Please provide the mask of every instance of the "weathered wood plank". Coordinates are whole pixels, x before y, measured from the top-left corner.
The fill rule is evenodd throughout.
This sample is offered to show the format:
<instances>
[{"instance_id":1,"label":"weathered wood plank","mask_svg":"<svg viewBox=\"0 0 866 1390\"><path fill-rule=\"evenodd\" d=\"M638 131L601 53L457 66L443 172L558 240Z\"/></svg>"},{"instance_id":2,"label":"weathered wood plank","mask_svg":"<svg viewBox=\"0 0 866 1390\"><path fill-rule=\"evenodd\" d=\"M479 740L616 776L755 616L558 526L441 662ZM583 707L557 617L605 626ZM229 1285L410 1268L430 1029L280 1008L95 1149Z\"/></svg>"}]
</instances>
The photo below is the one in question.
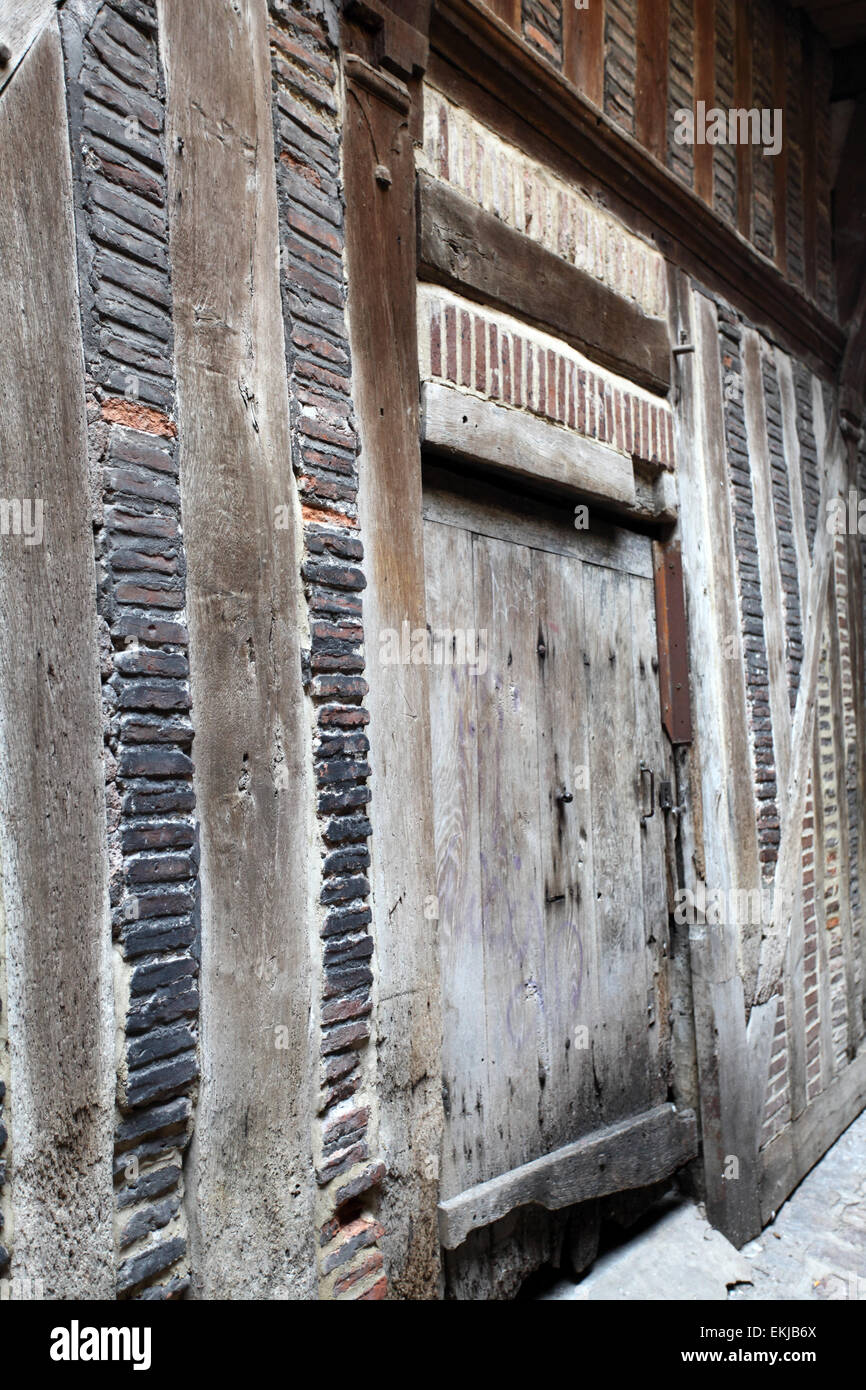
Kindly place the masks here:
<instances>
[{"instance_id":1,"label":"weathered wood plank","mask_svg":"<svg viewBox=\"0 0 866 1390\"><path fill-rule=\"evenodd\" d=\"M546 1047L544 1024L544 933L538 816L539 797L536 719L537 622L532 587L531 552L525 547L477 536L473 546L477 628L487 634L488 667L477 683L481 865L489 1080L485 1132L484 1176L489 1177L537 1156L544 1148L539 1116Z\"/></svg>"},{"instance_id":2,"label":"weathered wood plank","mask_svg":"<svg viewBox=\"0 0 866 1390\"><path fill-rule=\"evenodd\" d=\"M715 22L715 0L702 0L695 7L695 27L694 46L695 60L694 83L694 104L703 101L707 110L715 106L715 45L716 41ZM713 203L713 162L714 146L707 143L694 145L694 169L695 191L710 207Z\"/></svg>"},{"instance_id":3,"label":"weathered wood plank","mask_svg":"<svg viewBox=\"0 0 866 1390\"><path fill-rule=\"evenodd\" d=\"M540 841L545 951L542 995L546 1036L546 1075L539 1110L547 1148L555 1148L586 1134L597 1121L591 1049L601 1045L604 1020L599 1017L597 981L601 963L597 949L592 842L592 793L589 782L589 734L593 713L588 704L583 656L586 625L583 601L582 565L577 559L535 550L532 557L533 587L537 611L537 669L536 692L538 743Z\"/></svg>"},{"instance_id":4,"label":"weathered wood plank","mask_svg":"<svg viewBox=\"0 0 866 1390\"><path fill-rule=\"evenodd\" d=\"M440 1182L440 1193L448 1198L474 1182L485 1159L483 1139L488 1089L488 1032L483 1000L485 992L485 947L482 919L478 777L479 742L476 703L477 674L468 665L432 664L429 672L434 811L437 861L436 890L440 940L443 1012L442 1079L446 1121ZM434 634L447 630L477 633L473 577L472 536L469 531L427 521L424 530L427 622Z\"/></svg>"},{"instance_id":5,"label":"weathered wood plank","mask_svg":"<svg viewBox=\"0 0 866 1390\"><path fill-rule=\"evenodd\" d=\"M667 138L669 45L669 0L643 0L637 8L635 101L635 136L654 157L663 162L666 154Z\"/></svg>"},{"instance_id":6,"label":"weathered wood plank","mask_svg":"<svg viewBox=\"0 0 866 1390\"><path fill-rule=\"evenodd\" d=\"M9 51L9 57L0 71L0 93L7 86L41 33L49 24L56 11L58 0L7 0L0 11L0 41Z\"/></svg>"},{"instance_id":7,"label":"weathered wood plank","mask_svg":"<svg viewBox=\"0 0 866 1390\"><path fill-rule=\"evenodd\" d=\"M450 454L491 464L520 479L546 481L601 501L606 500L628 505L636 501L633 464L629 455L523 412L507 408L439 383L427 382L422 388L422 441Z\"/></svg>"},{"instance_id":8,"label":"weathered wood plank","mask_svg":"<svg viewBox=\"0 0 866 1390\"><path fill-rule=\"evenodd\" d=\"M593 1048L593 1066L598 1078L600 1120L608 1123L645 1108L648 1091L647 1007L648 989L641 865L641 800L646 794L637 739L630 577L588 565L584 573L584 654L589 705L594 712L589 739L589 780L593 804L592 835L596 946L599 963L598 991L601 1034ZM658 695L652 713L658 718Z\"/></svg>"},{"instance_id":9,"label":"weathered wood plank","mask_svg":"<svg viewBox=\"0 0 866 1390\"><path fill-rule=\"evenodd\" d=\"M55 18L42 31L0 102L0 245L4 250L0 288L0 412L3 420L2 497L30 503L28 534L3 534L0 551L0 838L8 952L8 1026L11 1039L11 1183L15 1214L13 1274L42 1281L48 1298L114 1297L111 1160L114 1116L114 1024L96 591L85 411L84 368L78 302L72 184L63 62ZM35 13L24 5L15 18Z\"/></svg>"},{"instance_id":10,"label":"weathered wood plank","mask_svg":"<svg viewBox=\"0 0 866 1390\"><path fill-rule=\"evenodd\" d=\"M603 4L587 4L579 7L573 3L565 3L563 7L563 74L578 90L582 96L599 108L603 107L604 65L604 22L605 10Z\"/></svg>"},{"instance_id":11,"label":"weathered wood plank","mask_svg":"<svg viewBox=\"0 0 866 1390\"><path fill-rule=\"evenodd\" d=\"M735 0L734 17L734 106L739 109L749 109L752 105L752 0ZM751 145L743 143L736 146L737 216L737 227L743 238L752 239L752 219L753 153Z\"/></svg>"},{"instance_id":12,"label":"weathered wood plank","mask_svg":"<svg viewBox=\"0 0 866 1390\"><path fill-rule=\"evenodd\" d=\"M644 1034L648 1051L648 1099L661 1101L667 1096L670 1073L670 1031L669 928L665 857L666 824L659 805L661 782L669 777L668 747L661 723L658 681L658 643L655 620L653 587L648 580L629 579L633 656L632 680L635 706L635 750L654 776L654 803L651 809L646 800L640 805L641 815L650 808L653 814L641 824L640 835L644 950L647 990L644 1013ZM642 774L643 798L647 796L647 774Z\"/></svg>"},{"instance_id":13,"label":"weathered wood plank","mask_svg":"<svg viewBox=\"0 0 866 1390\"><path fill-rule=\"evenodd\" d=\"M442 1136L440 981L437 926L423 917L424 902L435 889L436 876L427 667L411 665L378 666L368 696L376 824L371 851L372 910L379 972L377 1055L380 1141L388 1156L390 1178L382 1195L383 1249L394 1298L436 1297L439 1285L436 1167ZM365 645L378 652L382 630L424 626L425 610L416 302L415 169L407 88L402 112L397 97L378 96L356 65L347 81L343 141L347 279L352 288L349 325L353 364L353 392L362 452L358 505L369 586L364 597ZM386 193L374 176L384 150L392 181Z\"/></svg>"},{"instance_id":14,"label":"weathered wood plank","mask_svg":"<svg viewBox=\"0 0 866 1390\"><path fill-rule=\"evenodd\" d=\"M728 488L716 313L711 301L681 281L674 331L685 332L697 351L680 365L682 435L688 446L679 451L680 525L689 610L689 640L698 782L704 825L694 827L704 854L687 874L685 886L694 889L702 867L707 885L718 888L759 883L759 873L740 622L737 606L732 522ZM757 970L757 940L738 941L735 926L706 927L692 925L689 932L706 1198L710 1220L739 1244L759 1231L756 1173L757 1129L751 1088L743 1087L743 1077L749 1075L751 1058L746 1041L744 985L751 991ZM723 1176L729 1154L740 1158L740 1179L728 1182ZM734 658L729 661L707 661L706 650L723 651L727 642ZM754 1086L764 1088L765 1075Z\"/></svg>"},{"instance_id":15,"label":"weathered wood plank","mask_svg":"<svg viewBox=\"0 0 866 1390\"><path fill-rule=\"evenodd\" d=\"M493 484L428 465L425 469L424 517L447 525L468 527L478 534L511 541L645 577L652 577L651 551L645 537L612 525L590 509L586 529L575 528L572 504L559 507L522 495L516 512L514 494Z\"/></svg>"},{"instance_id":16,"label":"weathered wood plank","mask_svg":"<svg viewBox=\"0 0 866 1390\"><path fill-rule=\"evenodd\" d=\"M487 1225L523 1205L534 1203L552 1210L622 1190L634 1189L669 1175L697 1154L696 1120L692 1111L677 1112L672 1105L664 1105L622 1121L439 1204L439 1224L441 1241L446 1250L458 1247L474 1229Z\"/></svg>"},{"instance_id":17,"label":"weathered wood plank","mask_svg":"<svg viewBox=\"0 0 866 1390\"><path fill-rule=\"evenodd\" d=\"M449 186L420 171L418 178L420 207L419 268L422 275L455 288L477 300L502 307L564 338L599 362L657 392L666 393L671 381L670 348L665 321L646 317L636 305L619 296L587 272L559 258L526 235L511 228Z\"/></svg>"},{"instance_id":18,"label":"weathered wood plank","mask_svg":"<svg viewBox=\"0 0 866 1390\"><path fill-rule=\"evenodd\" d=\"M198 1292L205 1297L272 1297L275 1288L289 1284L297 1297L312 1296L315 1280L309 1038L312 981L308 924L315 917L306 859L314 816L297 621L302 601L297 548L298 506L290 468L289 408L278 276L278 232L266 0L223 0L204 6L160 0L160 24L167 74L167 149L179 405L181 493L188 568L187 591L193 705L196 713L195 787L202 832L202 1078L194 1147L187 1177ZM275 1028L287 1029L285 1047L275 1045ZM288 507L292 525L278 525L281 507Z\"/></svg>"},{"instance_id":19,"label":"weathered wood plank","mask_svg":"<svg viewBox=\"0 0 866 1390\"><path fill-rule=\"evenodd\" d=\"M779 151L773 161L773 235L774 259L781 272L786 274L787 268L788 157L788 142L783 140ZM772 51L770 57L772 65L772 103L774 108L785 111L788 104L787 85L786 38L787 14L781 7L775 7L772 20ZM746 105L751 106L751 100Z\"/></svg>"}]
</instances>

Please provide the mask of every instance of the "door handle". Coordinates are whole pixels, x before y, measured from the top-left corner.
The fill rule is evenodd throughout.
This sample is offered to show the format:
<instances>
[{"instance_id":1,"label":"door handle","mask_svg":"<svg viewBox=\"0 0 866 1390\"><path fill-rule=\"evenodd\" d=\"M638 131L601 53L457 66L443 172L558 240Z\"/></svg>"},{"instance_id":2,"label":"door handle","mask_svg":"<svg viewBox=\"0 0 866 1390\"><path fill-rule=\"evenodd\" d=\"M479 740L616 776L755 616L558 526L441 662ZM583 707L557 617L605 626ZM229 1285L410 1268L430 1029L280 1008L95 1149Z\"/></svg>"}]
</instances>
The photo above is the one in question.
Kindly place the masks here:
<instances>
[{"instance_id":1,"label":"door handle","mask_svg":"<svg viewBox=\"0 0 866 1390\"><path fill-rule=\"evenodd\" d=\"M655 777L654 770L651 768L642 760L640 763L640 769L641 789L643 789L643 774L649 773L650 782L649 791L649 810L642 813L640 818L642 826L654 816L655 804Z\"/></svg>"}]
</instances>

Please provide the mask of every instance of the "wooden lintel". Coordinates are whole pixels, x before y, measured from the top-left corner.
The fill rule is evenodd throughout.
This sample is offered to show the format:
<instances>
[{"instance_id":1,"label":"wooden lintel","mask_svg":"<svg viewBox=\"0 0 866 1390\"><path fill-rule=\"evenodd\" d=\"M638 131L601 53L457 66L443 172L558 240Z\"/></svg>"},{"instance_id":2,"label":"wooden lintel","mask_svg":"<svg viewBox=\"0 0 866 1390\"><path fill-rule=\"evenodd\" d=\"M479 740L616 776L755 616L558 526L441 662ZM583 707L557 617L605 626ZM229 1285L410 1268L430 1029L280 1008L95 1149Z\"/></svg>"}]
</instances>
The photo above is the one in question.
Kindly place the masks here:
<instances>
[{"instance_id":1,"label":"wooden lintel","mask_svg":"<svg viewBox=\"0 0 866 1390\"><path fill-rule=\"evenodd\" d=\"M587 496L627 506L637 501L631 456L530 414L464 393L443 383L429 382L422 387L422 441L448 453L487 464L529 481L545 481Z\"/></svg>"},{"instance_id":2,"label":"wooden lintel","mask_svg":"<svg viewBox=\"0 0 866 1390\"><path fill-rule=\"evenodd\" d=\"M568 341L598 362L656 392L667 393L671 378L671 359L666 320L647 317L635 304L619 295L585 271L569 263L483 209L449 186L423 172L419 173L419 250L420 274L450 286L479 301L502 307Z\"/></svg>"},{"instance_id":3,"label":"wooden lintel","mask_svg":"<svg viewBox=\"0 0 866 1390\"><path fill-rule=\"evenodd\" d=\"M696 1122L693 1111L677 1111L673 1105L665 1104L613 1125L468 1190L438 1205L440 1240L444 1249L455 1249L463 1243L472 1230L489 1225L519 1207L535 1203L551 1211L619 1191L635 1189L667 1177L698 1154Z\"/></svg>"}]
</instances>

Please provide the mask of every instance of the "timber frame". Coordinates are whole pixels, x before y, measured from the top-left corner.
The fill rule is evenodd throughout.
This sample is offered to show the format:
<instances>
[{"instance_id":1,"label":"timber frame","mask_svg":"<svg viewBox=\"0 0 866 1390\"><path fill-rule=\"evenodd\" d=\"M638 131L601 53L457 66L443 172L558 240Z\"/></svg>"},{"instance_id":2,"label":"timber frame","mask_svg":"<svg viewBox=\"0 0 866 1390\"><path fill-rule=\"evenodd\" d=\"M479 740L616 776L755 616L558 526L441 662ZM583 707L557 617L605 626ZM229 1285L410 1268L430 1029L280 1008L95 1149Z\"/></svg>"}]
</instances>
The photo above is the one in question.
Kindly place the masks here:
<instances>
[{"instance_id":1,"label":"timber frame","mask_svg":"<svg viewBox=\"0 0 866 1390\"><path fill-rule=\"evenodd\" d=\"M369 639L407 615L422 623L424 580L420 530L421 438L447 453L453 442L448 389L426 385L423 415L408 384L419 379L414 309L415 245L419 279L455 289L475 302L509 310L578 346L599 350L568 318L567 301L581 277L535 245L534 260L544 268L541 298L529 303L516 267L526 263L522 237L413 168L407 135L420 132L423 64L433 84L562 174L588 181L629 228L654 241L670 263L670 324L620 324L619 357L606 360L672 400L713 449L707 403L692 400L691 358L669 356L670 343L710 348L711 299L688 291L689 279L740 308L775 343L798 354L825 380L839 371L846 341L838 325L638 142L624 134L492 11L472 0L441 0L429 21L429 6L402 7L399 18L383 0L352 1L343 11L349 108L366 103L365 153L357 136L347 136L349 268L364 246L364 275L352 280L352 336L359 376L370 381L358 394L361 439L366 455L364 517L372 586ZM738 1245L753 1236L837 1130L841 1108L827 1095L822 1139L799 1131L784 1140L784 1177L775 1145L759 1160L760 1115L776 1013L772 994L781 961L763 959L759 978L742 979L734 936L691 929L691 968L695 1034L692 1066L697 1068L703 1163L694 1178L714 1223ZM387 677L371 700L372 730L389 752L380 774L376 925L388 986L426 998L425 1008L405 1014L413 1075L424 1079L415 1122L433 1151L442 1122L432 1080L439 1075L436 938L420 907L434 875L429 857L430 731L417 715L427 698L424 669ZM663 677L663 721L676 748L679 872L686 854L708 874L697 748L704 757L719 730L696 729L696 751L690 754L691 716L682 688L688 679L675 507L657 503L642 515L657 526L658 599L677 634ZM717 688L710 698L728 711L730 762L727 772L732 838L721 847L720 880L739 881L757 861L750 807L735 785L747 766L745 697L736 678L728 694ZM414 1233L407 1287L432 1294L440 1277L435 1213L436 1183L430 1183ZM464 396L476 433L497 436L494 407ZM705 558L697 539L682 546L688 587L700 587ZM685 460L685 492L705 486L688 464L692 441L680 422L676 453ZM466 1218L446 1206L439 1215L447 1246L463 1238ZM419 862L407 869L393 822L411 828ZM393 915L402 920L403 961L389 978ZM557 485L588 485L559 458L548 477ZM607 503L640 517L641 508L620 494L612 474ZM496 247L496 277L477 249L487 229ZM741 1156L739 1182L721 1177L726 1157ZM401 760L398 801L393 805L387 783ZM714 621L735 631L735 614L719 611ZM606 316L606 293L593 286L597 313ZM643 362L628 347L643 327ZM502 465L493 448L479 448L475 457ZM843 1086L847 1096L861 1075L858 1062ZM718 562L732 576L733 554L724 550ZM389 1099L382 1100L382 1129L389 1134ZM720 570L712 585L722 606L724 589ZM664 583L664 556L672 556L671 585ZM693 662L703 636L690 633ZM764 951L784 951L784 934Z\"/></svg>"}]
</instances>

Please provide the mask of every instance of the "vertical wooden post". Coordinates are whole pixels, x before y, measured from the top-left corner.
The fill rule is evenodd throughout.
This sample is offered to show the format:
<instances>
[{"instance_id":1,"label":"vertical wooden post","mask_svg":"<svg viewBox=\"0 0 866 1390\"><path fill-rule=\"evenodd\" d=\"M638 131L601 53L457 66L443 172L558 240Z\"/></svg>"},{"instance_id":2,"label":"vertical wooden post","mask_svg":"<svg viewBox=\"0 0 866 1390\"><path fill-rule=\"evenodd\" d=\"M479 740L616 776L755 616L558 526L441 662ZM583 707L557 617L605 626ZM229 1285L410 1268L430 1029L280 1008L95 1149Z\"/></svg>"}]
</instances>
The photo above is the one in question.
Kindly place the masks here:
<instances>
[{"instance_id":1,"label":"vertical wooden post","mask_svg":"<svg viewBox=\"0 0 866 1390\"><path fill-rule=\"evenodd\" d=\"M344 161L348 306L353 363L353 386L361 444L359 510L369 584L365 599L374 831L372 840L373 930L378 960L377 1047L380 1146L388 1169L379 1212L385 1231L382 1241L392 1298L434 1298L439 1291L438 1168L442 1131L440 985L437 922L425 906L436 899L428 679L425 665L378 663L383 632L426 627L423 545L416 293L415 173L412 131L420 127L420 63L426 59L426 43L407 50L383 6L384 32L380 36L390 71L375 66L365 32L347 22L343 40L345 85Z\"/></svg>"},{"instance_id":2,"label":"vertical wooden post","mask_svg":"<svg viewBox=\"0 0 866 1390\"><path fill-rule=\"evenodd\" d=\"M573 0L563 0L563 71L566 78L576 86L583 96L600 108L603 106L605 0L591 0L585 8L577 8Z\"/></svg>"},{"instance_id":3,"label":"vertical wooden post","mask_svg":"<svg viewBox=\"0 0 866 1390\"><path fill-rule=\"evenodd\" d=\"M316 1277L311 1140L312 1086L308 1022L312 1005L308 852L314 818L312 776L304 755L309 736L302 688L298 614L302 600L298 553L299 507L291 473L289 406L278 272L278 229L266 0L214 0L206 6L159 0L167 79L167 155L178 387L192 692L197 724L195 784L202 829L202 1077L197 1122L186 1178L197 1290L205 1297L272 1298L280 1287L313 1297ZM287 1046L275 1047L277 1028L286 1029ZM277 525L282 509L292 524Z\"/></svg>"},{"instance_id":4,"label":"vertical wooden post","mask_svg":"<svg viewBox=\"0 0 866 1390\"><path fill-rule=\"evenodd\" d=\"M803 52L802 75L803 186L802 199L804 214L804 264L806 293L814 299L817 288L817 134L815 88L816 80L814 53L811 35L804 24L802 34Z\"/></svg>"},{"instance_id":5,"label":"vertical wooden post","mask_svg":"<svg viewBox=\"0 0 866 1390\"><path fill-rule=\"evenodd\" d=\"M0 287L0 399L3 419L2 494L20 520L0 542L0 844L8 958L8 1030L11 1041L11 1180L14 1215L12 1276L41 1281L46 1299L113 1298L115 1287L111 1158L114 1120L114 1029L96 589L70 159L63 60L56 16L51 18L0 95L0 244L4 249Z\"/></svg>"},{"instance_id":6,"label":"vertical wooden post","mask_svg":"<svg viewBox=\"0 0 866 1390\"><path fill-rule=\"evenodd\" d=\"M783 137L780 150L774 157L774 253L776 262L783 275L787 268L787 134L783 126ZM787 110L786 37L786 14L780 7L776 7L773 18L772 87L774 108L781 109L784 114Z\"/></svg>"},{"instance_id":7,"label":"vertical wooden post","mask_svg":"<svg viewBox=\"0 0 866 1390\"><path fill-rule=\"evenodd\" d=\"M635 114L635 133L637 138L652 155L664 163L666 154L668 82L669 18L669 0L642 0L637 12Z\"/></svg>"},{"instance_id":8,"label":"vertical wooden post","mask_svg":"<svg viewBox=\"0 0 866 1390\"><path fill-rule=\"evenodd\" d=\"M697 0L695 7L695 70L694 99L696 112L698 102L703 102L707 111L714 105L715 93L715 0ZM697 142L697 128L694 149L695 191L711 207L713 199L713 145Z\"/></svg>"},{"instance_id":9,"label":"vertical wooden post","mask_svg":"<svg viewBox=\"0 0 866 1390\"><path fill-rule=\"evenodd\" d=\"M736 0L735 12L734 65L734 101L737 109L750 109L752 101L752 15L751 0ZM752 233L752 146L742 142L736 150L737 190L737 227L743 236L750 240Z\"/></svg>"}]
</instances>

